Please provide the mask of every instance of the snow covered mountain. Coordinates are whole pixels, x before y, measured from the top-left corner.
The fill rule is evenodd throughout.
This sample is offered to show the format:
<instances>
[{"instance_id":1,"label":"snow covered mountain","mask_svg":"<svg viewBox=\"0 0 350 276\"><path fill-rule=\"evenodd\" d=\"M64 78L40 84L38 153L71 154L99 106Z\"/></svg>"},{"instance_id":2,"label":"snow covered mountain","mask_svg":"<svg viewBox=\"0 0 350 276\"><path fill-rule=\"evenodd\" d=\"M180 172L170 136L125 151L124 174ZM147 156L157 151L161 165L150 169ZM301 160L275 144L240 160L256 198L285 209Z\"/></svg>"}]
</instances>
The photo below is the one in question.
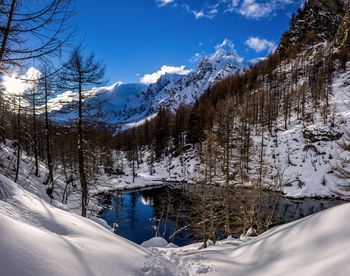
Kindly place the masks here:
<instances>
[{"instance_id":1,"label":"snow covered mountain","mask_svg":"<svg viewBox=\"0 0 350 276\"><path fill-rule=\"evenodd\" d=\"M192 104L208 89L215 83L236 73L243 68L242 60L230 46L225 45L217 48L216 52L208 57L204 57L199 63L195 70L194 70L187 75L179 77L170 75L165 75L155 84L150 86L147 92L148 96L151 100L150 113L156 113L162 106L174 112L181 104L188 105Z\"/></svg>"},{"instance_id":2,"label":"snow covered mountain","mask_svg":"<svg viewBox=\"0 0 350 276\"><path fill-rule=\"evenodd\" d=\"M196 68L186 75L170 74L166 74L160 77L157 82L148 86L140 83L128 84L117 83L109 87L96 88L85 93L87 98L85 101L86 110L90 110L84 115L93 122L104 123L116 126L120 126L125 129L143 120L152 116L158 112L160 108L166 108L175 112L180 105L191 105L208 89L217 82L240 71L243 67L242 60L232 46L225 44L217 47L215 53L202 58ZM68 91L50 100L50 107L52 118L57 122L70 122L76 119L77 115L77 109L72 108L77 100L77 94L70 91Z\"/></svg>"},{"instance_id":3,"label":"snow covered mountain","mask_svg":"<svg viewBox=\"0 0 350 276\"><path fill-rule=\"evenodd\" d=\"M136 114L143 114L146 110L143 101L148 86L140 83L136 84L130 84L116 83L111 86L98 88L85 92L84 94L86 98L84 103L87 111L86 116L94 121L102 122L112 124L122 121L126 121ZM50 100L49 103L51 114L54 120L58 122L68 122L77 119L77 110L73 105L77 102L78 96L76 92L67 91Z\"/></svg>"}]
</instances>

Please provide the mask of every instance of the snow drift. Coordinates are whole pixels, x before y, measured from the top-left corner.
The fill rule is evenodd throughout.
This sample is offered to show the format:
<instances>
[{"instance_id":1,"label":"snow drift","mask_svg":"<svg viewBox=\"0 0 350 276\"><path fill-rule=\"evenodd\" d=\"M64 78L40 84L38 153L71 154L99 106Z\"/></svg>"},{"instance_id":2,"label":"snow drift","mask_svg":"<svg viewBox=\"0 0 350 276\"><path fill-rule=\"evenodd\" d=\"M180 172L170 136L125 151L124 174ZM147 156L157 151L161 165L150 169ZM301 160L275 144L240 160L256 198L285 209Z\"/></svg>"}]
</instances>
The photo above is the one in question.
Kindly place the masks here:
<instances>
[{"instance_id":1,"label":"snow drift","mask_svg":"<svg viewBox=\"0 0 350 276\"><path fill-rule=\"evenodd\" d=\"M146 251L137 245L117 236L101 226L89 220L53 207L34 195L20 188L16 184L0 175L0 190L4 200L0 200L0 275L10 276L15 275L55 275L59 276L68 275L131 275L144 261Z\"/></svg>"},{"instance_id":2,"label":"snow drift","mask_svg":"<svg viewBox=\"0 0 350 276\"><path fill-rule=\"evenodd\" d=\"M212 274L227 275L270 275L306 275L310 276L329 275L350 275L350 266L349 262L350 246L350 222L348 218L350 210L350 204L344 204L292 223L272 229L257 238L237 247L237 240L225 241L221 246L213 247L199 253L203 262L211 268ZM193 258L193 254L183 253L183 258Z\"/></svg>"}]
</instances>

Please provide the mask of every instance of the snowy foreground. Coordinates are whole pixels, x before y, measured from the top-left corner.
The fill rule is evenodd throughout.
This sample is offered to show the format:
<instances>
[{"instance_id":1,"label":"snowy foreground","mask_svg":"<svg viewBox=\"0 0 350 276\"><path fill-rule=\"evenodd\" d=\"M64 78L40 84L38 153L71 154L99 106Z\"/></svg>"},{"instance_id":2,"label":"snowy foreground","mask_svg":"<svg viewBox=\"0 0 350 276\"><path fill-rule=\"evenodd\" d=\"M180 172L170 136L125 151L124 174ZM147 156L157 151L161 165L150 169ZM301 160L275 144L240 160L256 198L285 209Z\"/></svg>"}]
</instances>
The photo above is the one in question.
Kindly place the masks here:
<instances>
[{"instance_id":1,"label":"snowy foreground","mask_svg":"<svg viewBox=\"0 0 350 276\"><path fill-rule=\"evenodd\" d=\"M144 248L115 235L96 223L68 212L53 207L40 198L25 190L6 178L0 175L0 275L10 276L15 275L138 275L196 275L200 274L217 275L350 275L349 255L350 251L350 204L346 204L286 225L274 228L257 238L240 240L228 239L206 249L199 250L199 244L178 248L169 245L163 248ZM148 241L147 247L152 246L155 242L160 246L166 245L163 240Z\"/></svg>"}]
</instances>

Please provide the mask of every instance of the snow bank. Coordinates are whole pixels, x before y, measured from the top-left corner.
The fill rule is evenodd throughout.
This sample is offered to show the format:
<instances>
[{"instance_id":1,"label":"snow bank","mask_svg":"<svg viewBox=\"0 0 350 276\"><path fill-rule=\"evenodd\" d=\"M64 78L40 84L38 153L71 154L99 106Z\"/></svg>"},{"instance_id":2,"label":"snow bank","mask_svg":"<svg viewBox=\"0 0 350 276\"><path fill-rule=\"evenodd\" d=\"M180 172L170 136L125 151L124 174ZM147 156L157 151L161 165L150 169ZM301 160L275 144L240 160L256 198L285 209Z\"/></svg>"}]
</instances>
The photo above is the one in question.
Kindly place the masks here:
<instances>
[{"instance_id":1,"label":"snow bank","mask_svg":"<svg viewBox=\"0 0 350 276\"><path fill-rule=\"evenodd\" d=\"M221 244L200 251L196 251L197 246L189 246L173 250L173 254L180 255L183 263L193 263L192 270L194 274L204 270L208 271L208 275L230 275L234 276L273 275L306 275L310 276L329 275L345 276L350 274L350 265L349 261L350 249L350 223L349 218L350 204L344 204L298 221L274 228L255 239L251 239L243 245L236 240L232 239L225 241ZM193 270L194 265L198 267L197 271Z\"/></svg>"},{"instance_id":2,"label":"snow bank","mask_svg":"<svg viewBox=\"0 0 350 276\"><path fill-rule=\"evenodd\" d=\"M56 208L21 188L16 184L0 175L0 186L1 194L6 194L6 200L0 200L0 275L10 276L15 275L37 276L42 275L130 275L139 270L145 258L146 250L110 232L101 226L89 220Z\"/></svg>"},{"instance_id":3,"label":"snow bank","mask_svg":"<svg viewBox=\"0 0 350 276\"><path fill-rule=\"evenodd\" d=\"M142 243L141 246L146 248L157 247L165 247L169 244L168 243L164 238L159 237L155 237Z\"/></svg>"},{"instance_id":4,"label":"snow bank","mask_svg":"<svg viewBox=\"0 0 350 276\"><path fill-rule=\"evenodd\" d=\"M16 184L8 180L7 178L0 174L0 200L4 200L14 195L16 190Z\"/></svg>"}]
</instances>

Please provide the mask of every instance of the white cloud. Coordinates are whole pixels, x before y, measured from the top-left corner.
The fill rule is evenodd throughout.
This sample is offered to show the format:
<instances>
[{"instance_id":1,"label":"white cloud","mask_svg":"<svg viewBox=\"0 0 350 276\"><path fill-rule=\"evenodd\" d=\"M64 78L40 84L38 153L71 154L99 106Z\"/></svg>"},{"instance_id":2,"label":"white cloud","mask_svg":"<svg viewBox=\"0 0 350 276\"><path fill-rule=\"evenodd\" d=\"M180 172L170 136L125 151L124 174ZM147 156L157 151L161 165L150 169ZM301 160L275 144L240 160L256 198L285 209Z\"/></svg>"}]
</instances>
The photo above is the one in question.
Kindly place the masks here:
<instances>
[{"instance_id":1,"label":"white cloud","mask_svg":"<svg viewBox=\"0 0 350 276\"><path fill-rule=\"evenodd\" d=\"M235 12L249 19L258 19L274 15L277 10L281 10L286 6L299 1L299 2L304 0L220 0L227 5L225 12Z\"/></svg>"},{"instance_id":2,"label":"white cloud","mask_svg":"<svg viewBox=\"0 0 350 276\"><path fill-rule=\"evenodd\" d=\"M163 65L160 70L156 72L151 74L147 74L143 76L140 80L141 83L148 84L156 83L159 78L163 75L168 74L166 73L172 74L176 74L185 75L191 72L192 71L185 68L187 67L183 66L177 67L165 65Z\"/></svg>"},{"instance_id":3,"label":"white cloud","mask_svg":"<svg viewBox=\"0 0 350 276\"><path fill-rule=\"evenodd\" d=\"M36 86L38 83L39 78L40 80L41 75L42 75L40 71L33 67L30 67L26 73L23 77L25 79L26 85L27 83L28 88L32 88Z\"/></svg>"},{"instance_id":4,"label":"white cloud","mask_svg":"<svg viewBox=\"0 0 350 276\"><path fill-rule=\"evenodd\" d=\"M255 37L251 37L246 41L246 45L258 53L266 50L267 51L270 53L276 50L276 44L273 42L263 38Z\"/></svg>"},{"instance_id":5,"label":"white cloud","mask_svg":"<svg viewBox=\"0 0 350 276\"><path fill-rule=\"evenodd\" d=\"M175 1L173 0L156 0L158 4L159 7L161 7L171 4L175 3Z\"/></svg>"},{"instance_id":6,"label":"white cloud","mask_svg":"<svg viewBox=\"0 0 350 276\"><path fill-rule=\"evenodd\" d=\"M206 4L199 10L193 9L187 4L183 4L181 5L184 11L189 14L193 14L196 19L205 18L211 19L215 18L218 13L219 13L219 9L220 3L216 3L218 4L210 5Z\"/></svg>"},{"instance_id":7,"label":"white cloud","mask_svg":"<svg viewBox=\"0 0 350 276\"><path fill-rule=\"evenodd\" d=\"M201 18L205 16L204 12L201 10L202 11L197 11L193 10L192 12L194 15L196 19L197 19Z\"/></svg>"},{"instance_id":8,"label":"white cloud","mask_svg":"<svg viewBox=\"0 0 350 276\"><path fill-rule=\"evenodd\" d=\"M237 7L239 3L240 0L231 0L231 4L233 7Z\"/></svg>"},{"instance_id":9,"label":"white cloud","mask_svg":"<svg viewBox=\"0 0 350 276\"><path fill-rule=\"evenodd\" d=\"M197 10L191 9L189 5L187 4L183 4L182 7L184 9L185 13L193 14L196 19L198 19L202 18L206 16L203 11L204 10Z\"/></svg>"},{"instance_id":10,"label":"white cloud","mask_svg":"<svg viewBox=\"0 0 350 276\"><path fill-rule=\"evenodd\" d=\"M261 3L256 1L257 0L244 0L239 9L238 12L242 15L249 18L259 18L264 17L270 14L274 10L273 1Z\"/></svg>"}]
</instances>

